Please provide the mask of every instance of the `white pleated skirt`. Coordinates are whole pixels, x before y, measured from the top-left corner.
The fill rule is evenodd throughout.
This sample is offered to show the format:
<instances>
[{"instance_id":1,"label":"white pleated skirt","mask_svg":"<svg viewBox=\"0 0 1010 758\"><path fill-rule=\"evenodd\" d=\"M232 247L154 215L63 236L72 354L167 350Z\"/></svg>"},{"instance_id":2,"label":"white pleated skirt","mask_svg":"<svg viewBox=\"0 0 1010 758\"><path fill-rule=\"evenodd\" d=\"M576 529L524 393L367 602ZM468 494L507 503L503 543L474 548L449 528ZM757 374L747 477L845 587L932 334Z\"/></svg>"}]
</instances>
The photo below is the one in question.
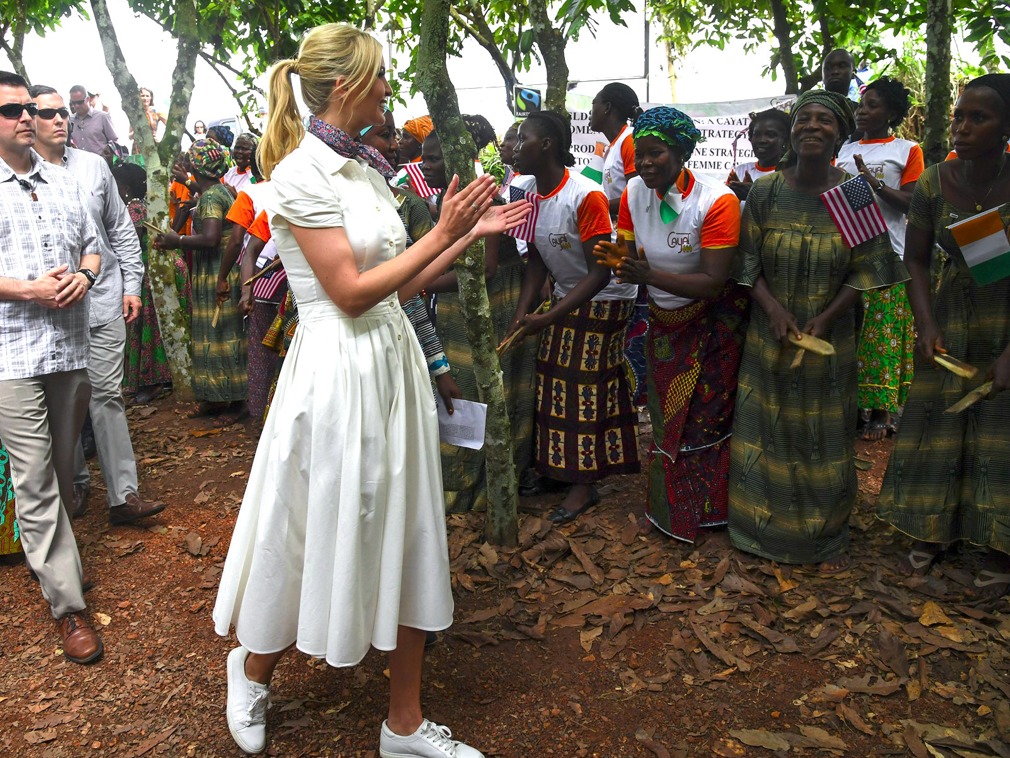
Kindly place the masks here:
<instances>
[{"instance_id":1,"label":"white pleated skirt","mask_svg":"<svg viewBox=\"0 0 1010 758\"><path fill-rule=\"evenodd\" d=\"M299 306L299 321L259 443L226 560L213 617L217 633L226 636L232 623L241 644L255 653L276 653L291 645L336 667L358 664L370 648L395 650L398 624L433 632L450 626L453 612L435 406L423 355L400 304L390 298L356 319L346 316L331 303L310 303Z\"/></svg>"}]
</instances>

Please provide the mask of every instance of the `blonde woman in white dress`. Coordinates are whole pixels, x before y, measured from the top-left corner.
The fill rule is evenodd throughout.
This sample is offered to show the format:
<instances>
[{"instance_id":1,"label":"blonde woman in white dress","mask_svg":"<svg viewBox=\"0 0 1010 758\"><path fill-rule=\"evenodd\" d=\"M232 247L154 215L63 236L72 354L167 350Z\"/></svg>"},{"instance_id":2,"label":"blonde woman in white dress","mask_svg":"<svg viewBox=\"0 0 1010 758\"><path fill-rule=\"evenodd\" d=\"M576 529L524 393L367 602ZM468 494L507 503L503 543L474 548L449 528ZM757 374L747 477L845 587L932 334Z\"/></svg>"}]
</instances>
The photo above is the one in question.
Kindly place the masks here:
<instances>
[{"instance_id":1,"label":"blonde woman in white dress","mask_svg":"<svg viewBox=\"0 0 1010 758\"><path fill-rule=\"evenodd\" d=\"M479 236L497 234L519 223L529 210L526 202L493 208L494 182L487 176L458 191L458 179L451 182L438 225L404 252L405 233L389 188L375 168L386 161L378 152L353 140L366 126L383 122L388 89L379 41L349 25L329 24L310 31L295 58L277 64L270 77L270 121L261 144L262 168L274 187L267 215L299 309L300 325L288 354L257 452L223 572L214 617L217 633L227 635L233 623L240 645L228 655L228 724L237 745L250 754L262 751L266 743L266 708L271 676L280 657L293 646L334 666L354 666L371 647L389 652L390 694L388 715L380 730L379 753L383 758L480 758L481 752L452 739L448 729L422 718L420 688L425 632L449 627L453 608L443 507L435 407L424 357L398 301L423 289ZM298 113L290 77L299 75L302 98L312 113L306 134Z\"/></svg>"}]
</instances>

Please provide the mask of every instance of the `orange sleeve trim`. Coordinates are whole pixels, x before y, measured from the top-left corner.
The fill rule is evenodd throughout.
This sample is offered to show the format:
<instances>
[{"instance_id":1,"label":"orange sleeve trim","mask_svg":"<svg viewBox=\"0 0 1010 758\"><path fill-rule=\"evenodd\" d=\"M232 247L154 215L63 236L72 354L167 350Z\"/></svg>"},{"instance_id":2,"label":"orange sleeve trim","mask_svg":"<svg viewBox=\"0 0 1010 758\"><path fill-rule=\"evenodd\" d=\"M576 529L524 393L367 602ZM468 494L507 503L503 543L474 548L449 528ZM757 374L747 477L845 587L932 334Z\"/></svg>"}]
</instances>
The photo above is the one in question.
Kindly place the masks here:
<instances>
[{"instance_id":1,"label":"orange sleeve trim","mask_svg":"<svg viewBox=\"0 0 1010 758\"><path fill-rule=\"evenodd\" d=\"M634 223L630 211L630 207L627 188L624 188L620 201L617 223L617 227L620 232L623 232L627 239L634 239Z\"/></svg>"},{"instance_id":2,"label":"orange sleeve trim","mask_svg":"<svg viewBox=\"0 0 1010 758\"><path fill-rule=\"evenodd\" d=\"M239 225L244 229L248 230L254 221L255 215L254 207L251 198L243 191L239 193L226 216L226 220Z\"/></svg>"},{"instance_id":3,"label":"orange sleeve trim","mask_svg":"<svg viewBox=\"0 0 1010 758\"><path fill-rule=\"evenodd\" d=\"M609 209L609 204L603 191L590 191L580 204L577 213L580 237L582 241L601 235L609 236L612 231Z\"/></svg>"},{"instance_id":4,"label":"orange sleeve trim","mask_svg":"<svg viewBox=\"0 0 1010 758\"><path fill-rule=\"evenodd\" d=\"M637 174L635 164L635 151L633 138L629 135L621 144L621 154L624 167L625 177Z\"/></svg>"},{"instance_id":5,"label":"orange sleeve trim","mask_svg":"<svg viewBox=\"0 0 1010 758\"><path fill-rule=\"evenodd\" d=\"M702 227L700 238L700 248L707 249L733 247L738 246L739 242L741 220L740 215L740 200L733 194L727 194L721 196L715 201L706 214Z\"/></svg>"},{"instance_id":6,"label":"orange sleeve trim","mask_svg":"<svg viewBox=\"0 0 1010 758\"><path fill-rule=\"evenodd\" d=\"M266 212L262 210L248 228L248 233L256 237L265 242L270 241L271 235Z\"/></svg>"},{"instance_id":7,"label":"orange sleeve trim","mask_svg":"<svg viewBox=\"0 0 1010 758\"><path fill-rule=\"evenodd\" d=\"M913 144L909 152L908 158L900 179L901 186L917 181L920 176L924 171L924 158L922 148L917 144Z\"/></svg>"}]
</instances>

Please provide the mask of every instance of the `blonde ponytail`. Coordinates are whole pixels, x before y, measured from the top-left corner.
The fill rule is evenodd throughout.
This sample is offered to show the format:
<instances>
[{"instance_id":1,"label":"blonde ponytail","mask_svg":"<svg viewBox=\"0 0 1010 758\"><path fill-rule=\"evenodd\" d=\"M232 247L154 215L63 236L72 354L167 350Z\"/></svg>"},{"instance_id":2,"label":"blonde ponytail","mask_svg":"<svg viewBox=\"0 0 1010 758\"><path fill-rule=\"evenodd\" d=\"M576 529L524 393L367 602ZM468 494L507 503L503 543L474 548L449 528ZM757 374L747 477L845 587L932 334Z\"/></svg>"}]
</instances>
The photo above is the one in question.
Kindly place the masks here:
<instances>
[{"instance_id":1,"label":"blonde ponytail","mask_svg":"<svg viewBox=\"0 0 1010 758\"><path fill-rule=\"evenodd\" d=\"M347 95L340 107L353 106L365 98L382 62L382 49L379 41L367 33L347 24L334 23L312 28L301 43L297 59L284 60L275 65L270 74L269 118L257 156L265 178L269 178L274 167L298 146L304 134L304 128L299 117L290 77L293 72L299 75L302 99L312 113L317 115L326 111L334 92L335 81L343 76Z\"/></svg>"},{"instance_id":2,"label":"blonde ponytail","mask_svg":"<svg viewBox=\"0 0 1010 758\"><path fill-rule=\"evenodd\" d=\"M268 122L257 152L257 159L264 178L269 179L272 171L279 162L297 147L301 140L304 132L290 78L295 71L297 63L294 59L286 59L276 64L271 71L269 79Z\"/></svg>"}]
</instances>

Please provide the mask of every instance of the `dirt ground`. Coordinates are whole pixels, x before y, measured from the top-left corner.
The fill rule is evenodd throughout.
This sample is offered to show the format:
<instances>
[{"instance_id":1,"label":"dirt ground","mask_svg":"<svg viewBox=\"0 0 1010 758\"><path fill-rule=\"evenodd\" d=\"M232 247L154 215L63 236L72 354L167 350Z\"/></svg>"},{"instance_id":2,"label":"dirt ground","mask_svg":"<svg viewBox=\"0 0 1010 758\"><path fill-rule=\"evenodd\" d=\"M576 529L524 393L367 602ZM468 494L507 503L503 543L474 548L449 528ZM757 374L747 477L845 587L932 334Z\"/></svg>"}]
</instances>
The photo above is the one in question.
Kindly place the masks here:
<instances>
[{"instance_id":1,"label":"dirt ground","mask_svg":"<svg viewBox=\"0 0 1010 758\"><path fill-rule=\"evenodd\" d=\"M1007 601L976 598L970 583L982 557L973 550L956 551L923 578L907 579L897 566L909 543L873 519L873 505L892 443L860 443L860 502L852 518L852 569L827 578L812 568L777 566L734 551L720 532L691 547L638 527L646 485L641 475L610 480L602 503L574 524L556 530L536 514L560 501L561 494L522 500L521 547L508 551L481 544L481 514L448 518L457 622L427 654L424 694L426 714L492 757L559 756L708 756L817 755L1010 756L1010 618ZM129 410L144 497L167 500L169 508L146 527L108 527L101 476L94 466L91 510L75 527L86 571L95 580L88 609L105 640L106 657L94 666L66 663L46 605L23 565L0 566L0 756L239 756L224 722L225 657L235 640L216 637L210 617L220 570L254 450L253 430L240 426L209 434L184 415L189 408L170 398ZM385 655L373 653L354 669L336 670L298 653L288 655L277 670L268 722L270 756L375 756L386 697Z\"/></svg>"}]
</instances>

